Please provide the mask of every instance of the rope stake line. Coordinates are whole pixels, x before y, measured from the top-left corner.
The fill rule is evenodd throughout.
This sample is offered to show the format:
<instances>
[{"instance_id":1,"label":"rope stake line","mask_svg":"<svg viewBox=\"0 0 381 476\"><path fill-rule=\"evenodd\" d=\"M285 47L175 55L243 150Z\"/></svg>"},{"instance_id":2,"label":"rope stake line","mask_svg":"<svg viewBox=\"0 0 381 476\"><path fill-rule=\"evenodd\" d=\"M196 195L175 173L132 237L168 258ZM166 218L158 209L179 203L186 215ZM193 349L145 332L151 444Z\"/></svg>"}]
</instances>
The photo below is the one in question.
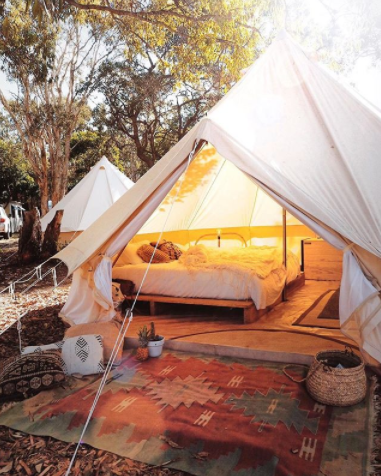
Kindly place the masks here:
<instances>
[{"instance_id":1,"label":"rope stake line","mask_svg":"<svg viewBox=\"0 0 381 476\"><path fill-rule=\"evenodd\" d=\"M9 292L11 296L11 298L14 302L16 300L15 291L15 284L13 283L11 283L9 287Z\"/></svg>"},{"instance_id":2,"label":"rope stake line","mask_svg":"<svg viewBox=\"0 0 381 476\"><path fill-rule=\"evenodd\" d=\"M54 290L57 286L57 277L56 268L53 268L52 270L52 274L54 286Z\"/></svg>"},{"instance_id":3,"label":"rope stake line","mask_svg":"<svg viewBox=\"0 0 381 476\"><path fill-rule=\"evenodd\" d=\"M60 261L58 264L53 267L48 269L44 274L41 273L41 269L38 271L37 272L37 279L25 289L19 293L22 295L28 291L33 287L39 282L43 280L47 275L51 273L52 269L54 269L58 267L61 263ZM37 270L39 268L39 267L35 269Z\"/></svg>"},{"instance_id":4,"label":"rope stake line","mask_svg":"<svg viewBox=\"0 0 381 476\"><path fill-rule=\"evenodd\" d=\"M0 291L0 295L1 294L7 291L10 287L10 286L18 284L23 284L29 281L35 276L37 272L37 268L34 268L34 269L27 273L17 280L12 282L11 283L11 284L2 290ZM30 275L30 277L26 279L22 279L24 278Z\"/></svg>"},{"instance_id":5,"label":"rope stake line","mask_svg":"<svg viewBox=\"0 0 381 476\"><path fill-rule=\"evenodd\" d=\"M49 258L31 271L27 273L17 280L13 282L14 284L21 283L19 284L24 283L30 281L37 272L38 274L38 269L40 269L39 273L41 273L41 269L43 265L47 263L51 258ZM67 244L71 243L78 232L78 229L73 235ZM0 291L0 295L8 290L10 286L7 286L7 287ZM6 262L13 256L19 252L17 251L10 256L4 261ZM28 279L24 280L21 280L30 274L33 273ZM55 287L59 286L60 285L55 285Z\"/></svg>"},{"instance_id":6,"label":"rope stake line","mask_svg":"<svg viewBox=\"0 0 381 476\"><path fill-rule=\"evenodd\" d=\"M22 329L21 316L20 316L17 322L17 327L19 343L19 347L20 355L22 354L22 340L21 335Z\"/></svg>"},{"instance_id":7,"label":"rope stake line","mask_svg":"<svg viewBox=\"0 0 381 476\"><path fill-rule=\"evenodd\" d=\"M133 319L133 314L130 309L127 309L125 315L122 325L116 340L108 363L95 396L87 418L81 433L79 440L77 444L68 468L64 476L69 476L74 463L78 452L80 447L84 442L84 437L93 414L97 404L105 386L108 382L113 380L108 378L110 372L115 360L117 354L121 345L122 345L124 338Z\"/></svg>"},{"instance_id":8,"label":"rope stake line","mask_svg":"<svg viewBox=\"0 0 381 476\"><path fill-rule=\"evenodd\" d=\"M66 276L61 282L57 284L57 279L56 268L62 263L60 262L53 267L49 268L43 275L40 268L40 271L38 271L39 266L33 270L33 275L27 280L22 282L28 282L36 275L38 276L36 280L25 289L19 293L20 296L24 294L37 284L38 282L42 281L45 277L51 273L53 276L54 286L52 290L53 291L64 281L68 278ZM12 301L17 301L16 291L15 286L16 283L20 283L20 281L14 281L6 288L0 294L4 292L5 290L9 290L9 295L10 293ZM10 328L14 323L14 321L8 325L2 332L4 332ZM23 317L29 312L27 311L19 317L16 322ZM29 300L29 296L27 294L26 298Z\"/></svg>"},{"instance_id":9,"label":"rope stake line","mask_svg":"<svg viewBox=\"0 0 381 476\"><path fill-rule=\"evenodd\" d=\"M13 253L4 260L4 263L6 263L14 256L19 252L17 251L16 251Z\"/></svg>"},{"instance_id":10,"label":"rope stake line","mask_svg":"<svg viewBox=\"0 0 381 476\"><path fill-rule=\"evenodd\" d=\"M77 455L79 449L83 442L85 434L97 404L109 377L109 373L113 365L119 349L123 342L130 325L133 320L133 312L147 275L153 260L160 241L164 232L170 215L173 209L174 204L176 201L183 182L187 171L195 153L199 142L200 141L196 140L193 148L188 157L187 165L178 185L177 191L173 199L168 213L150 259L137 292L134 300L130 309L127 309L118 335L115 342L111 355L100 383L98 388L88 415L68 468L64 476L69 476Z\"/></svg>"}]
</instances>

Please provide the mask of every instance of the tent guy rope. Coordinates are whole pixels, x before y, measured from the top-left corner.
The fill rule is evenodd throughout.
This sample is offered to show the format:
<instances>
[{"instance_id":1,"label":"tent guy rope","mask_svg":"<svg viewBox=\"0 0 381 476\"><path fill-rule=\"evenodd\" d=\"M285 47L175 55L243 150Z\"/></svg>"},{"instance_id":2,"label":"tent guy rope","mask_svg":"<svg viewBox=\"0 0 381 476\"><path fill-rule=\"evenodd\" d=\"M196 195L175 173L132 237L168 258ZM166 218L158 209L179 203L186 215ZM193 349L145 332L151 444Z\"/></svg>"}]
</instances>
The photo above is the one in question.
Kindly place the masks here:
<instances>
[{"instance_id":1,"label":"tent guy rope","mask_svg":"<svg viewBox=\"0 0 381 476\"><path fill-rule=\"evenodd\" d=\"M41 280L41 269L43 265L49 262L53 258L48 258L47 260L37 266L17 280L12 282L5 288L0 291L0 295L4 293L8 290L14 296L15 294L15 284L23 284L30 281L36 274L39 278L34 283L34 284ZM55 268L62 263L57 263L59 264L51 268L53 277L54 287L53 289L58 288L59 284L57 285L56 273ZM74 239L78 232L78 230L75 232L67 243L70 244ZM11 255L11 257L18 253L17 251ZM59 283L61 284L66 278ZM24 280L27 276L30 277ZM9 256L5 262L10 258ZM29 286L28 290L31 288ZM13 287L13 292L11 291Z\"/></svg>"},{"instance_id":2,"label":"tent guy rope","mask_svg":"<svg viewBox=\"0 0 381 476\"><path fill-rule=\"evenodd\" d=\"M196 139L193 149L189 154L186 167L178 183L177 190L172 202L165 221L161 230L150 259L133 302L131 308L127 309L118 335L116 340L109 360L94 398L92 405L90 409L85 423L68 468L64 476L69 476L77 455L78 451L80 447L97 404L109 377L109 373L114 364L117 353L124 340L126 334L133 319L133 312L137 302L157 249L160 241L164 232L169 218L173 209L174 204L176 201L187 171L197 149L199 143Z\"/></svg>"}]
</instances>

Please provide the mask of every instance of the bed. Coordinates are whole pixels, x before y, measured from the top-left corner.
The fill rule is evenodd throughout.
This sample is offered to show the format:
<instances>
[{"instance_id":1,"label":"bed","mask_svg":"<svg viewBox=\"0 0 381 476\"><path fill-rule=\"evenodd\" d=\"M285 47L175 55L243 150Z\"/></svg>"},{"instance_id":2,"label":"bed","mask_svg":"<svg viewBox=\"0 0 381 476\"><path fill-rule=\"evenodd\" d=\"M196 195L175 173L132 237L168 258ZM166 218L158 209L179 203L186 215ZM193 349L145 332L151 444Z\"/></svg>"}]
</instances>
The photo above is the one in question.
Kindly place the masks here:
<instances>
[{"instance_id":1,"label":"bed","mask_svg":"<svg viewBox=\"0 0 381 476\"><path fill-rule=\"evenodd\" d=\"M282 253L279 249L268 247L255 247L227 249L210 249L200 244L189 249L177 260L166 263L152 264L143 284L139 300L150 302L151 313L156 313L155 303L162 302L210 305L230 307L239 307L244 309L244 323L252 322L280 302L285 283L291 288L300 287L304 282L304 277L300 270L298 259L292 252L288 251L287 270L282 264ZM113 280L130 280L139 288L148 265L141 262L127 263L122 256L113 269Z\"/></svg>"}]
</instances>

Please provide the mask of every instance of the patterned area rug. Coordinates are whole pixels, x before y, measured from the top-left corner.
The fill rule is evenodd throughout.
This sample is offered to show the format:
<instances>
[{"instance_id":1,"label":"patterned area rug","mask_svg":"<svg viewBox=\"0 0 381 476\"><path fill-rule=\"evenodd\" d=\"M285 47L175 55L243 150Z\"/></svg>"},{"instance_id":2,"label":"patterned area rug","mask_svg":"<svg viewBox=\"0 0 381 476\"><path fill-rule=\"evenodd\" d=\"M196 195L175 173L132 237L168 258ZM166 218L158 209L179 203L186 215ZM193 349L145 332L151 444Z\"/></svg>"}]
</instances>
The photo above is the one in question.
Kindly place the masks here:
<instances>
[{"instance_id":1,"label":"patterned area rug","mask_svg":"<svg viewBox=\"0 0 381 476\"><path fill-rule=\"evenodd\" d=\"M315 300L313 304L292 324L305 327L316 327L336 329L340 329L339 314L339 297L340 289L335 289L333 290L329 290L325 292Z\"/></svg>"},{"instance_id":2,"label":"patterned area rug","mask_svg":"<svg viewBox=\"0 0 381 476\"><path fill-rule=\"evenodd\" d=\"M309 397L303 385L292 382L282 372L283 364L226 358L167 351L159 358L139 363L131 355L113 372L101 397L84 440L92 446L153 465L162 464L200 476L331 476L336 475L357 476L370 474L370 461L373 421L373 383L366 401L353 407L334 408L318 404ZM77 441L99 382L98 378L84 378L70 382L70 387L52 390L17 404L0 415L0 424L37 435L49 435L64 441Z\"/></svg>"}]
</instances>

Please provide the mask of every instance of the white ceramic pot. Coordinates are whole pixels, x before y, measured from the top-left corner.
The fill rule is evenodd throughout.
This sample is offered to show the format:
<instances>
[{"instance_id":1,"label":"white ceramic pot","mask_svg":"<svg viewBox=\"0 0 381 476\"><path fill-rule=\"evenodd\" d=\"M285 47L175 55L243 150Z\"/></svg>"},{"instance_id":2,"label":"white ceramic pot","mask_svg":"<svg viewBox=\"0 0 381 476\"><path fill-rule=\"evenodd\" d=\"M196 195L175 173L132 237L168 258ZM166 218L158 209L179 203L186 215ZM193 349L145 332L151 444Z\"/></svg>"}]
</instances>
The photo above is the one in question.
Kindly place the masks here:
<instances>
[{"instance_id":1,"label":"white ceramic pot","mask_svg":"<svg viewBox=\"0 0 381 476\"><path fill-rule=\"evenodd\" d=\"M148 348L149 356L152 357L157 357L161 355L165 339L163 338L165 337L159 336L162 337L161 340L157 341L149 341L148 344Z\"/></svg>"}]
</instances>

